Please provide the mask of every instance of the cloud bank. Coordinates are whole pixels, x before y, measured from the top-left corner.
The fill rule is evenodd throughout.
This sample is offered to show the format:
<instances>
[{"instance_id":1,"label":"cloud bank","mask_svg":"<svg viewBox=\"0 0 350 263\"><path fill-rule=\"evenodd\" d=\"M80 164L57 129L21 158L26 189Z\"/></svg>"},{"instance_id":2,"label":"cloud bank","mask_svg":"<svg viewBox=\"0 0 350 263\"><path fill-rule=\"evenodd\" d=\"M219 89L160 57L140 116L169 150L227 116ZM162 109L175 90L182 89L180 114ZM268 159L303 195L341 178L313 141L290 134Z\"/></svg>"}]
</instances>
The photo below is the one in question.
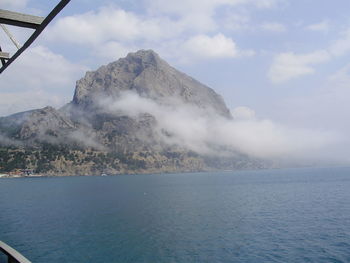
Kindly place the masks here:
<instances>
[{"instance_id":1,"label":"cloud bank","mask_svg":"<svg viewBox=\"0 0 350 263\"><path fill-rule=\"evenodd\" d=\"M280 124L275 123L270 120L256 118L254 111L246 107L239 107L233 111L234 115L240 117L231 121L212 112L207 112L190 105L182 103L178 101L167 101L164 103L159 103L149 99L141 97L137 94L132 92L124 92L118 100L114 101L107 99L102 100L101 103L110 113L123 114L135 118L146 112L154 116L156 120L156 131L163 141L167 144L181 146L199 153L211 155L227 156L237 153L242 153L254 157L275 161L290 162L310 160L321 158L320 153L324 153L328 146L337 142L339 138L334 133L291 128Z\"/></svg>"},{"instance_id":2,"label":"cloud bank","mask_svg":"<svg viewBox=\"0 0 350 263\"><path fill-rule=\"evenodd\" d=\"M137 49L138 42L142 42L144 46L149 46L159 50L163 50L165 54L170 53L177 54L181 62L185 56L187 62L199 59L235 58L244 55L252 55L255 53L250 50L241 50L233 39L220 32L213 34L210 33L218 26L212 20L212 15L217 7L227 5L235 5L244 1L183 1L185 5L160 1L151 1L151 6L157 6L157 13L146 16L141 16L134 13L126 11L116 6L106 6L94 11L62 18L49 29L46 38L49 42L59 41L82 46L89 47L95 55L102 58L123 56L133 49ZM168 14L173 14L179 17L176 19L172 19ZM190 9L185 8L193 5L197 7ZM176 46L171 53L170 48Z\"/></svg>"},{"instance_id":3,"label":"cloud bank","mask_svg":"<svg viewBox=\"0 0 350 263\"><path fill-rule=\"evenodd\" d=\"M211 37L206 35L197 35L190 38L184 42L183 46L183 50L187 56L193 57L198 59L215 58L232 58L240 56L247 56L254 55L254 52L249 50L239 50L235 42L230 38L224 36L224 35L220 33Z\"/></svg>"},{"instance_id":4,"label":"cloud bank","mask_svg":"<svg viewBox=\"0 0 350 263\"><path fill-rule=\"evenodd\" d=\"M285 52L277 54L274 58L268 72L268 77L272 83L279 84L306 75L314 74L316 65L331 61L333 59L349 54L350 50L350 28L341 33L340 37L332 41L332 43L326 48L303 54L296 54L293 52ZM318 24L310 25L305 29L316 31L327 31L329 27L328 21L325 21Z\"/></svg>"}]
</instances>

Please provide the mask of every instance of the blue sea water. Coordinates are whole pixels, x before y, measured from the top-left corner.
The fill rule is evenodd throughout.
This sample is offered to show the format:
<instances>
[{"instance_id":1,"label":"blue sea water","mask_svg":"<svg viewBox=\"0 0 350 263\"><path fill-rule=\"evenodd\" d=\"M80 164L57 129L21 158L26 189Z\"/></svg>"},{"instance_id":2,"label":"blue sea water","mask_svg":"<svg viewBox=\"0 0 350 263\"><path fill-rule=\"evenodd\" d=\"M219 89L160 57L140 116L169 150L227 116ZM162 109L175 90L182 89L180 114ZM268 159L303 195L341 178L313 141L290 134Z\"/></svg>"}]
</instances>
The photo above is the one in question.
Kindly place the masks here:
<instances>
[{"instance_id":1,"label":"blue sea water","mask_svg":"<svg viewBox=\"0 0 350 263\"><path fill-rule=\"evenodd\" d=\"M350 168L309 168L307 169L291 169L187 174L135 175L100 177L67 177L0 179L0 239L18 250L34 263L83 262L282 262L350 262Z\"/></svg>"}]
</instances>

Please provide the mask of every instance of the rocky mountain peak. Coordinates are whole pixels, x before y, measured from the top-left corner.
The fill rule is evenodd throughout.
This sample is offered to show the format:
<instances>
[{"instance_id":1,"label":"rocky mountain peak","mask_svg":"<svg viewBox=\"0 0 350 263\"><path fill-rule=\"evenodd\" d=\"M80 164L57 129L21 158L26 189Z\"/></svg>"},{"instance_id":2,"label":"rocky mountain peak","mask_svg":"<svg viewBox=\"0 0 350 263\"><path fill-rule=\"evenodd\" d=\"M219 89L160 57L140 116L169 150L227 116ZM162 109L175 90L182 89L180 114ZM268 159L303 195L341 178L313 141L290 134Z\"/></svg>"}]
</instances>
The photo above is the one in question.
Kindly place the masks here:
<instances>
[{"instance_id":1,"label":"rocky mountain peak","mask_svg":"<svg viewBox=\"0 0 350 263\"><path fill-rule=\"evenodd\" d=\"M159 67L163 63L165 63L166 62L162 60L157 53L152 50L140 50L138 51L133 53L129 53L126 57L125 59L129 61L134 63L138 63L144 69L149 66Z\"/></svg>"},{"instance_id":2,"label":"rocky mountain peak","mask_svg":"<svg viewBox=\"0 0 350 263\"><path fill-rule=\"evenodd\" d=\"M140 50L133 53L129 53L127 56L109 64L101 67L95 71L87 72L83 78L77 81L76 87L73 99L73 103L84 108L89 107L94 104L96 98L105 97L110 97L115 98L119 97L121 91L124 91L133 89L135 79L147 69L150 69L156 71L165 66L169 67L166 62L161 59L157 53L152 50Z\"/></svg>"},{"instance_id":3,"label":"rocky mountain peak","mask_svg":"<svg viewBox=\"0 0 350 263\"><path fill-rule=\"evenodd\" d=\"M151 99L158 102L166 103L169 98L204 109L209 109L213 110L220 115L230 118L231 116L222 98L215 91L185 74L170 66L167 62L160 58L158 54L152 50L140 50L134 53L129 53L127 56L100 68L95 71L87 72L85 77L77 81L75 92L73 99L73 105L83 109L87 109L96 108L99 99L106 97L113 99L118 99L123 91L132 91L143 97Z\"/></svg>"}]
</instances>

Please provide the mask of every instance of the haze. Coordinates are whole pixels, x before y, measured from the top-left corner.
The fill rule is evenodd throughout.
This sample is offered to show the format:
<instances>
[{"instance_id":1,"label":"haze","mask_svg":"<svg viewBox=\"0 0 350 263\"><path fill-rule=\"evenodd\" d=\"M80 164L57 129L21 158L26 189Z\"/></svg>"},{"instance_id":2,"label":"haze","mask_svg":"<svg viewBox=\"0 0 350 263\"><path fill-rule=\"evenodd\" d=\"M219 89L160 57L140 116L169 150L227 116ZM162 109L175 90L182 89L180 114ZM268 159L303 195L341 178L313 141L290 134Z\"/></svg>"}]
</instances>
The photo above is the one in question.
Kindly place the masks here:
<instances>
[{"instance_id":1,"label":"haze","mask_svg":"<svg viewBox=\"0 0 350 263\"><path fill-rule=\"evenodd\" d=\"M348 120L350 87L350 22L348 18L350 2L345 0L325 1L307 0L303 1L281 0L204 0L169 1L155 0L133 1L97 1L73 0L60 14L26 53L0 76L0 116L49 105L59 107L71 100L76 81L87 72L139 49L153 49L172 65L212 88L222 95L237 122L223 123L216 119L223 134L221 144L230 145L239 141L234 147L259 157L311 158L345 164L349 163L349 139L350 125ZM0 8L45 16L55 3L51 1L0 0ZM173 122L172 130L179 131L179 141L193 136L182 134L184 122ZM29 33L25 30L11 29L21 44ZM3 50L15 50L4 34L0 31L0 43L4 43ZM198 127L204 131L202 142L213 135L203 121ZM153 104L154 114L167 112ZM175 119L183 113L168 111L169 115ZM191 139L188 144L192 147L204 147ZM138 99L129 94L125 99ZM196 120L202 120L194 113ZM127 108L128 113L134 109Z\"/></svg>"}]
</instances>

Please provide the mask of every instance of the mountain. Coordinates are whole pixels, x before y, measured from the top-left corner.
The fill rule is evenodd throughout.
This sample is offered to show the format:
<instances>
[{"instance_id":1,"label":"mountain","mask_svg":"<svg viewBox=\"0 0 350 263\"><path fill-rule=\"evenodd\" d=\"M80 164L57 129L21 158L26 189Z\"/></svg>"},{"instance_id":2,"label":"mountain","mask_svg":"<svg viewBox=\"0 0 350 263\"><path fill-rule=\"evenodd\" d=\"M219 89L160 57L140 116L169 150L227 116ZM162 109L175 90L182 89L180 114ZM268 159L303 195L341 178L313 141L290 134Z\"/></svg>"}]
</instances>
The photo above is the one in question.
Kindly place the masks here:
<instances>
[{"instance_id":1,"label":"mountain","mask_svg":"<svg viewBox=\"0 0 350 263\"><path fill-rule=\"evenodd\" d=\"M179 139L170 127L195 112L194 119L203 116L232 120L232 117L221 96L210 88L172 67L151 50L140 50L94 71L88 72L76 84L73 100L62 108L57 110L51 107L19 113L6 117L0 118L0 172L7 172L19 169L32 169L38 172L53 175L62 175L111 173L115 174L124 173L200 171L215 169L255 168L262 166L262 162L236 152L230 156L220 157L194 150ZM168 126L161 125L163 121L178 111L186 113Z\"/></svg>"},{"instance_id":2,"label":"mountain","mask_svg":"<svg viewBox=\"0 0 350 263\"><path fill-rule=\"evenodd\" d=\"M120 92L131 90L137 92L140 96L149 98L156 101L161 102L170 97L177 98L183 102L193 104L201 108L211 107L220 114L230 118L230 113L221 97L213 90L192 78L168 65L168 63L163 60L153 50L140 50L139 52L128 54L126 58L122 58L117 61L101 67L96 71L86 73L85 77L78 81L76 87L72 103L77 106L84 108L88 108L95 104L95 98L101 96L109 96L113 98L119 98Z\"/></svg>"}]
</instances>

